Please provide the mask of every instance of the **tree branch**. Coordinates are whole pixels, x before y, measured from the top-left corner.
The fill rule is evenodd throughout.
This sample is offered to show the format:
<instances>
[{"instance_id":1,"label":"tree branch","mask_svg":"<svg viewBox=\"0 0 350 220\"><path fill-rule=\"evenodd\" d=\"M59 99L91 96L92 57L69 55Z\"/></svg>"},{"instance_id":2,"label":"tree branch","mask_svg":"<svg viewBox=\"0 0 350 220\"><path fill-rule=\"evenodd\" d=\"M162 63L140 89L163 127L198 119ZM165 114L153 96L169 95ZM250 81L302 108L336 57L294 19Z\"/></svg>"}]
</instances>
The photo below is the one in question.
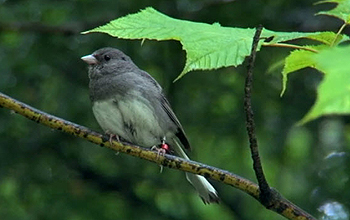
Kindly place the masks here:
<instances>
[{"instance_id":1,"label":"tree branch","mask_svg":"<svg viewBox=\"0 0 350 220\"><path fill-rule=\"evenodd\" d=\"M71 22L60 25L53 25L45 24L40 22L20 21L22 22L10 22L8 23L0 21L0 31L5 31L28 32L35 32L43 34L60 35L70 36L79 34L81 32L91 27L97 26L110 20L114 18L112 17L107 17L101 20L91 23Z\"/></svg>"},{"instance_id":2,"label":"tree branch","mask_svg":"<svg viewBox=\"0 0 350 220\"><path fill-rule=\"evenodd\" d=\"M87 128L62 119L48 114L16 100L0 92L0 107L10 109L23 116L31 120L57 130L62 131L71 135L85 139L100 146L106 147L118 152L126 153L126 154L147 160L154 163L170 168L192 173L201 175L234 187L243 191L259 201L259 188L256 184L248 180L224 170L193 161L187 160L167 154L163 156L154 151L127 143L123 143L115 141L109 142L109 136L92 131ZM305 219L315 220L312 216L282 197L277 192L273 191L278 201L272 209L276 212L289 219L296 219L301 220Z\"/></svg>"},{"instance_id":3,"label":"tree branch","mask_svg":"<svg viewBox=\"0 0 350 220\"><path fill-rule=\"evenodd\" d=\"M68 24L57 26L48 25L37 22L18 22L8 23L0 22L0 30L3 31L11 30L12 31L17 31L30 32L30 31L43 33L52 34L60 34L67 35L67 36L79 34L79 32L85 29L79 25L81 24L75 23Z\"/></svg>"},{"instance_id":4,"label":"tree branch","mask_svg":"<svg viewBox=\"0 0 350 220\"><path fill-rule=\"evenodd\" d=\"M259 186L260 192L260 200L265 207L269 208L273 204L270 204L272 195L271 191L264 174L260 159L257 140L255 130L254 114L252 109L251 100L251 95L253 76L253 70L256 56L257 48L262 30L262 26L259 26L256 30L252 44L251 53L248 60L248 67L246 79L245 84L245 88L244 107L246 114L246 126L250 144L251 154L253 161L253 166Z\"/></svg>"},{"instance_id":5,"label":"tree branch","mask_svg":"<svg viewBox=\"0 0 350 220\"><path fill-rule=\"evenodd\" d=\"M265 177L262 166L259 154L258 146L258 142L256 137L255 128L254 113L252 108L251 99L251 94L253 78L253 72L257 49L263 27L260 25L256 30L253 40L252 44L251 53L248 60L247 74L245 83L245 87L244 108L246 115L246 126L249 139L251 154L253 161L253 168L255 172L256 177L258 181L259 189L259 199L260 203L264 205L268 209L275 210L273 211L279 212L279 209L285 205L281 205L281 201L286 200L275 190L270 187ZM301 210L301 215L306 218L315 219L311 215ZM290 202L291 207L295 208L297 207Z\"/></svg>"}]
</instances>

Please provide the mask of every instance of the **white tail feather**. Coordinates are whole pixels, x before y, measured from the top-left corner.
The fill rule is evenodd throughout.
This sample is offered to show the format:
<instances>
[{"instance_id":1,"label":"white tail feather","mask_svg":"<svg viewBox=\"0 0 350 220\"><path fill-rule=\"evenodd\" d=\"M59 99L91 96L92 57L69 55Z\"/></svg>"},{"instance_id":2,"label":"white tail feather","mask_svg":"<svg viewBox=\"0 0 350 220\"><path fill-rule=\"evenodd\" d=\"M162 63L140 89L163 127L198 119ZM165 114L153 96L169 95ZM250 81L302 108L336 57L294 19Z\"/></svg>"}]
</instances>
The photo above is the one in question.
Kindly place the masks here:
<instances>
[{"instance_id":1,"label":"white tail feather","mask_svg":"<svg viewBox=\"0 0 350 220\"><path fill-rule=\"evenodd\" d=\"M199 194L201 198L205 204L214 203L214 202L218 204L219 200L218 194L214 187L202 176L190 173L186 173L186 177L189 182L193 185ZM176 139L173 139L174 142L173 147L179 156L180 156L188 160L189 160L189 158L183 150L181 146Z\"/></svg>"}]
</instances>

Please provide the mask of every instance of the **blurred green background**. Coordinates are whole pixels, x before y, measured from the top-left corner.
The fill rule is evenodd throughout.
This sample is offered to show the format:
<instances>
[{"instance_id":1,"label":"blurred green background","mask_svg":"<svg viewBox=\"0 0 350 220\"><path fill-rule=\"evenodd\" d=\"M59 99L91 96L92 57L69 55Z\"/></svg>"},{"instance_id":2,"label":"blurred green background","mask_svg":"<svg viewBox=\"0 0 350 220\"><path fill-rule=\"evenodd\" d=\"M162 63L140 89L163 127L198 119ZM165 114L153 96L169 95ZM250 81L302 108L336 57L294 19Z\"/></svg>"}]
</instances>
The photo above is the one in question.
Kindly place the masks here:
<instances>
[{"instance_id":1,"label":"blurred green background","mask_svg":"<svg viewBox=\"0 0 350 220\"><path fill-rule=\"evenodd\" d=\"M93 1L89 0L53 1L35 0L0 0L0 91L41 110L85 126L97 131L101 131L94 119L88 94L87 66L79 58L105 46L117 47L130 56L139 67L151 73L163 87L193 146L192 159L233 172L255 182L245 128L245 117L243 109L243 88L246 71L246 63L236 68L191 72L176 83L172 83L184 66L185 54L178 42L172 41L161 42L145 41L142 47L140 41L121 40L102 34L81 35L80 32L96 27L116 18L132 13L149 6L173 17L194 21L211 23L218 22L223 26L252 27L262 24L267 28L276 31L337 31L341 24L337 19L323 16L314 17L316 11L330 9L332 5L313 5L314 0L292 1L283 0L247 1L211 0L198 1L182 0L148 0L144 1L114 0ZM122 154L117 155L112 151L35 123L6 109L0 109L0 220L63 219L71 220L110 219L285 219L275 213L269 211L248 195L234 188L212 181L222 199L221 205L204 205L181 171L165 169L160 175L158 165ZM349 219L350 197L349 183L350 165L350 122L349 117L324 117L300 127L294 126L312 106L316 96L315 89L323 76L313 69L306 69L290 75L286 94L280 99L282 66L269 68L287 56L290 50L281 48L263 48L258 54L254 74L253 105L262 160L269 183L286 197L313 215L326 219L321 212L328 212L341 219ZM349 34L349 27L344 31Z\"/></svg>"}]
</instances>

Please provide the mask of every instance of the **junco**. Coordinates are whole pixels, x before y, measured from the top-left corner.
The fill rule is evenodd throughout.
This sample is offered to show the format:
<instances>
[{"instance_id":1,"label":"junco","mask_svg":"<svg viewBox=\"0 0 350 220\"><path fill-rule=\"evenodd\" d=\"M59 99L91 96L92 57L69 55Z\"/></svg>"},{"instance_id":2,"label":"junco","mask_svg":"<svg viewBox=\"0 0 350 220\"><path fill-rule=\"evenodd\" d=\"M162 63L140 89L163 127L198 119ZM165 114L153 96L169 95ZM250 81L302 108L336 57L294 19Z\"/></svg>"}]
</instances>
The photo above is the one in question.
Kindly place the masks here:
<instances>
[{"instance_id":1,"label":"junco","mask_svg":"<svg viewBox=\"0 0 350 220\"><path fill-rule=\"evenodd\" d=\"M129 57L119 50L114 48L107 47L97 50L93 54L81 57L81 59L89 64L89 77L90 81L89 86L93 112L99 124L105 132L117 136L126 141L144 147L148 147L159 146L166 143L169 148L169 152L174 151L180 156L186 159L189 159L182 148L190 149L190 145L179 121L172 110L168 101L163 94L161 86L146 72L138 68ZM217 193L213 186L202 176L186 173L187 180L195 187L204 203L209 203L218 202L219 198Z\"/></svg>"}]
</instances>

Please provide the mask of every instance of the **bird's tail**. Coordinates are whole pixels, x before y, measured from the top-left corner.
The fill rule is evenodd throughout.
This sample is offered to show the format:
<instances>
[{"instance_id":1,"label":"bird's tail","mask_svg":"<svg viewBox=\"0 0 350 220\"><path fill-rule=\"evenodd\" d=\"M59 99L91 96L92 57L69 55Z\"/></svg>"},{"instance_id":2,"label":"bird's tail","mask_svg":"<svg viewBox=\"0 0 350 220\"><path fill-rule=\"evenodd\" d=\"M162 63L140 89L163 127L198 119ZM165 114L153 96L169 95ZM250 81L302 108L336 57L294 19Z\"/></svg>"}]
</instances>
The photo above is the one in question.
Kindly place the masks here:
<instances>
[{"instance_id":1,"label":"bird's tail","mask_svg":"<svg viewBox=\"0 0 350 220\"><path fill-rule=\"evenodd\" d=\"M199 194L199 195L205 204L214 203L218 203L220 199L219 198L218 194L214 187L207 181L205 177L198 175L190 173L186 173L186 177L189 182L193 185ZM179 156L189 160L189 158L183 150L181 146L176 139L173 139L175 143L173 146L174 150L176 151Z\"/></svg>"}]
</instances>

